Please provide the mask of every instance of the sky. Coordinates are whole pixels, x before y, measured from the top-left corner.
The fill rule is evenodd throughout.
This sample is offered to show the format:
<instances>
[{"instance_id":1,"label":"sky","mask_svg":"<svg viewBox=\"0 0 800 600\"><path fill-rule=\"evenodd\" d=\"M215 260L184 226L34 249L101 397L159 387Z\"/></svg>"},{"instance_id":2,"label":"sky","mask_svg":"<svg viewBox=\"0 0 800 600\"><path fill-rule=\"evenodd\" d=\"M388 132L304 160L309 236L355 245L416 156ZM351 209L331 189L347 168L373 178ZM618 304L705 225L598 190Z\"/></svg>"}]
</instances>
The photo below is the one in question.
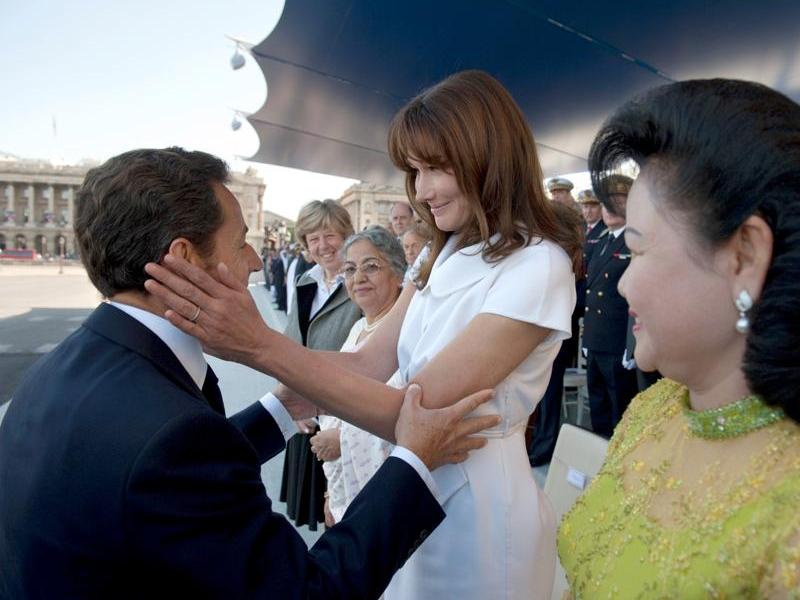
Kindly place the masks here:
<instances>
[{"instance_id":1,"label":"sky","mask_svg":"<svg viewBox=\"0 0 800 600\"><path fill-rule=\"evenodd\" d=\"M253 113L264 103L268 88L260 69L248 55L245 67L234 72L229 65L236 45L227 36L257 44L275 27L283 7L283 0L78 0L69 3L52 0L0 0L0 80L4 84L0 99L0 152L27 158L39 158L70 165L84 160L101 161L131 148L177 146L210 152L224 158L235 171L255 167L267 185L263 208L294 219L300 207L312 199L338 197L354 180L245 161L258 149L256 132L242 118L242 127L235 133L230 126L236 110Z\"/></svg>"}]
</instances>

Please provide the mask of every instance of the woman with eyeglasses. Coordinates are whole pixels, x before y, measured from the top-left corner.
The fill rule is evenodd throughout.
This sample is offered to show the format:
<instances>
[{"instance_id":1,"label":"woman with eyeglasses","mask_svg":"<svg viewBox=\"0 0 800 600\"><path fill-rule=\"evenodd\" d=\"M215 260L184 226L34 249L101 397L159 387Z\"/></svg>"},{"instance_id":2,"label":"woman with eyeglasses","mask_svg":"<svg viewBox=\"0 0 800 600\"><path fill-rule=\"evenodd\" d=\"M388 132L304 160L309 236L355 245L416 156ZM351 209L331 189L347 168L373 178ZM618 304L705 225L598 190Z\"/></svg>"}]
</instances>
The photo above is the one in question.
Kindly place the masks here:
<instances>
[{"instance_id":1,"label":"woman with eyeglasses","mask_svg":"<svg viewBox=\"0 0 800 600\"><path fill-rule=\"evenodd\" d=\"M364 312L364 317L354 324L347 339L341 348L342 352L355 352L380 325L400 295L406 265L403 250L395 235L380 226L373 226L346 239L341 251L345 258L341 272L350 299ZM312 452L322 461L328 484L325 508L326 523L329 527L340 520L348 506L389 455L394 445L334 416L320 415L320 432L311 438ZM396 384L397 378L392 378L388 385Z\"/></svg>"},{"instance_id":2,"label":"woman with eyeglasses","mask_svg":"<svg viewBox=\"0 0 800 600\"><path fill-rule=\"evenodd\" d=\"M525 425L547 387L554 358L571 332L571 316L575 302L574 269L579 268L581 249L580 233L559 218L546 197L534 139L524 115L506 89L495 78L476 70L455 74L417 96L398 112L390 127L388 144L391 161L406 174L406 189L413 208L431 228L433 236L428 258L373 334L355 353L318 353L302 348L264 325L249 295L230 282L222 285L188 265L174 261L168 271L149 264L149 272L174 291L150 286L174 312L167 315L176 326L201 338L207 349L272 375L291 389L276 390L281 400L298 402L301 395L325 410L391 441L405 386L420 384L426 408L445 407L478 390L494 388L495 398L475 410L474 415L500 414L500 423L471 440L477 451L459 456L464 462L435 469L429 476L447 518L419 546L387 588L386 599L455 598L462 600L550 598L555 566L555 520L550 505L533 478L525 446ZM192 299L212 314L199 326L190 322ZM401 389L383 384L399 369ZM170 274L174 272L191 278L202 290ZM184 299L174 297L176 287L184 291Z\"/></svg>"}]
</instances>

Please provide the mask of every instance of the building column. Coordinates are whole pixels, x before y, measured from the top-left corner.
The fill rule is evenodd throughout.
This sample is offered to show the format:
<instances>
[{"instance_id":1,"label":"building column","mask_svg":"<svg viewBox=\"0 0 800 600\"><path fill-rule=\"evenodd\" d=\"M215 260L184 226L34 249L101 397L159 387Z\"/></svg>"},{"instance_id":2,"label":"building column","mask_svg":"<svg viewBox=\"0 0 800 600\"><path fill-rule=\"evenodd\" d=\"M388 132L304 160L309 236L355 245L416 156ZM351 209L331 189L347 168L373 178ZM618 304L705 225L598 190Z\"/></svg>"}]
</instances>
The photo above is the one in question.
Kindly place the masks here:
<instances>
[{"instance_id":1,"label":"building column","mask_svg":"<svg viewBox=\"0 0 800 600\"><path fill-rule=\"evenodd\" d=\"M3 221L5 223L13 225L18 218L15 212L15 189L13 183L6 184L6 206Z\"/></svg>"},{"instance_id":2,"label":"building column","mask_svg":"<svg viewBox=\"0 0 800 600\"><path fill-rule=\"evenodd\" d=\"M29 184L27 189L28 193L27 203L28 207L28 221L25 227L32 228L37 226L35 219L35 206L34 199L35 195L34 184Z\"/></svg>"},{"instance_id":3,"label":"building column","mask_svg":"<svg viewBox=\"0 0 800 600\"><path fill-rule=\"evenodd\" d=\"M74 225L74 189L71 185L67 190L68 214L68 225Z\"/></svg>"},{"instance_id":4,"label":"building column","mask_svg":"<svg viewBox=\"0 0 800 600\"><path fill-rule=\"evenodd\" d=\"M55 189L53 185L49 185L46 191L47 195L47 211L44 216L44 221L47 227L55 227Z\"/></svg>"}]
</instances>

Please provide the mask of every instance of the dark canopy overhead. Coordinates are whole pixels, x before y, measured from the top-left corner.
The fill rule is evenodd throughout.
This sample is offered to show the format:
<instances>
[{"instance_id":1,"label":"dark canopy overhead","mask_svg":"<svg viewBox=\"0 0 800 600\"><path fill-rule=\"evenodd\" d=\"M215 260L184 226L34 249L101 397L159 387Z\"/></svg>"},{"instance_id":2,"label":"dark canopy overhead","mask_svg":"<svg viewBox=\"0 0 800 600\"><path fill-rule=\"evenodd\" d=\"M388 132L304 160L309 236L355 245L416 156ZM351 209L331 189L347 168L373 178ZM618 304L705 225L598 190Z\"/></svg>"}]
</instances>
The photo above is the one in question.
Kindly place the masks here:
<instances>
[{"instance_id":1,"label":"dark canopy overhead","mask_svg":"<svg viewBox=\"0 0 800 600\"><path fill-rule=\"evenodd\" d=\"M800 2L795 0L753 1L731 0L674 0L670 2L527 0L286 0L283 14L274 31L252 50L265 76L268 90L266 104L248 119L259 134L260 148L252 160L382 183L398 183L402 180L386 154L386 131L393 114L416 93L456 71L472 68L485 69L507 86L524 111L534 131L546 176L583 170L591 139L606 115L634 93L669 81L702 77L728 77L760 81L800 101Z\"/></svg>"}]
</instances>

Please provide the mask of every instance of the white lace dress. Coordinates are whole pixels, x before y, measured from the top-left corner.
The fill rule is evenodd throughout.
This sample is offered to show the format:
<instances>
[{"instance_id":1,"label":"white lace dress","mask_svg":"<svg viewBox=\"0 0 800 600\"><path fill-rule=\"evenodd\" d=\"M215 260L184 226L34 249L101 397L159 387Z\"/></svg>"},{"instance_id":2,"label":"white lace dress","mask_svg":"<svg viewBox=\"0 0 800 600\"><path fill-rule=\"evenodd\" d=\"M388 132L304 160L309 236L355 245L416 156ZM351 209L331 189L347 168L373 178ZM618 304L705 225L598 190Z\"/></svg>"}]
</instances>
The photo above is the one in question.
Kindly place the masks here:
<instances>
[{"instance_id":1,"label":"white lace dress","mask_svg":"<svg viewBox=\"0 0 800 600\"><path fill-rule=\"evenodd\" d=\"M323 467L328 483L328 494L329 508L337 523L341 520L347 508L353 500L387 458L393 449L393 444L336 417L324 415L320 417L320 429L339 428L340 434L341 456L338 460L325 462ZM362 318L354 324L347 339L341 348L342 352L354 352L358 346L357 341L366 324L366 319ZM399 374L395 374L386 384L396 386L399 379Z\"/></svg>"}]
</instances>

